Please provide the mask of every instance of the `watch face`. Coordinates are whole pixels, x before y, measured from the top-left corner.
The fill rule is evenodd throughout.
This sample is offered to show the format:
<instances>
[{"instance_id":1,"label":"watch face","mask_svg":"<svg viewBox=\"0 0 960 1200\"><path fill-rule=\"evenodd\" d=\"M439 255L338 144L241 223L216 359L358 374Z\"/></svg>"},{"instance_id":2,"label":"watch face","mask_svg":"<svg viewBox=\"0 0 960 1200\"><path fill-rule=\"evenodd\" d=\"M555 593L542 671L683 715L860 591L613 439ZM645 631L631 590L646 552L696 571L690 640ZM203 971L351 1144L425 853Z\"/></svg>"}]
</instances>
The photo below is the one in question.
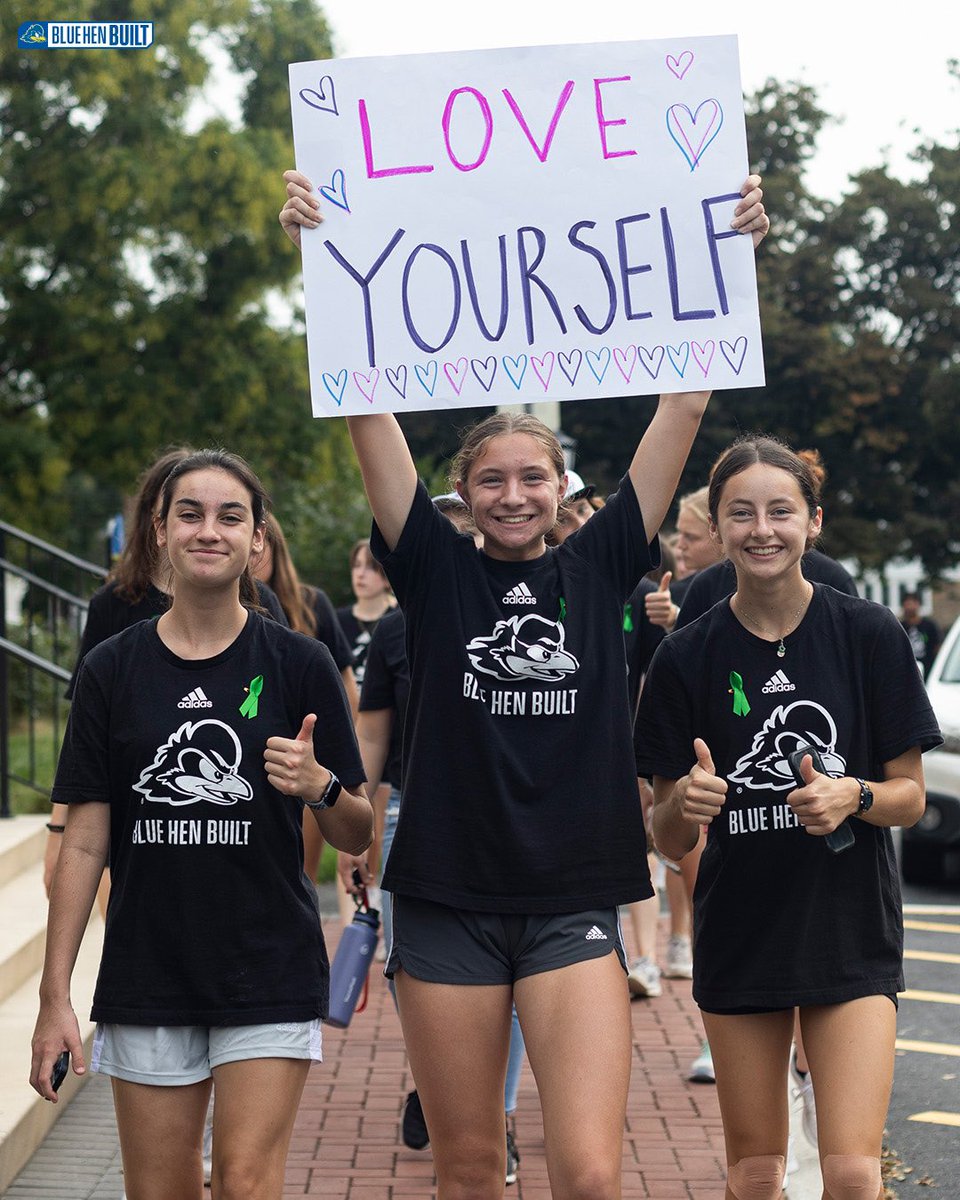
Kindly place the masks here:
<instances>
[{"instance_id":1,"label":"watch face","mask_svg":"<svg viewBox=\"0 0 960 1200\"><path fill-rule=\"evenodd\" d=\"M862 781L858 780L861 793L860 797L859 812L866 812L872 807L874 800L872 790Z\"/></svg>"}]
</instances>

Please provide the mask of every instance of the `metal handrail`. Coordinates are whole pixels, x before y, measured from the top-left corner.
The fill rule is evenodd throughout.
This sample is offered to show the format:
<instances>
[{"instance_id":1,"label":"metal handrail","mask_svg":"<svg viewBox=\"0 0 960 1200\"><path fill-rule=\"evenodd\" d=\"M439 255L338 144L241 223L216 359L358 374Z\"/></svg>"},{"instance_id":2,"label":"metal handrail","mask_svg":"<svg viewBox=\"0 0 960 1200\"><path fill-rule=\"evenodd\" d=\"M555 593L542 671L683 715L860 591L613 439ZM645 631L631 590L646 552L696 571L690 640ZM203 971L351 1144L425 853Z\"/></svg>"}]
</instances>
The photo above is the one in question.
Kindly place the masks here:
<instances>
[{"instance_id":1,"label":"metal handrail","mask_svg":"<svg viewBox=\"0 0 960 1200\"><path fill-rule=\"evenodd\" d=\"M99 565L80 558L18 528L0 520L0 532L11 534L20 541L44 552L57 560L78 568L100 578L105 578L108 573L107 569Z\"/></svg>"}]
</instances>

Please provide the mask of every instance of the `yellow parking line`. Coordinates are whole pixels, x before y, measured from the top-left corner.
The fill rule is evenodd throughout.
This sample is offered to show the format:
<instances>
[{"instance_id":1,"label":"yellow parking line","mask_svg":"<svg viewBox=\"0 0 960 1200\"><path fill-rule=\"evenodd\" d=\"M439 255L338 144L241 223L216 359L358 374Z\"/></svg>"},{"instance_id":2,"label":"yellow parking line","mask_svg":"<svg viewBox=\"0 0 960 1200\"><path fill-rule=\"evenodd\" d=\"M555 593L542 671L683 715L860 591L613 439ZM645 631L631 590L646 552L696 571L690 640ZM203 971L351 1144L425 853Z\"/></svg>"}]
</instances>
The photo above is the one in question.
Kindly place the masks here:
<instances>
[{"instance_id":1,"label":"yellow parking line","mask_svg":"<svg viewBox=\"0 0 960 1200\"><path fill-rule=\"evenodd\" d=\"M930 1111L911 1115L908 1119L912 1121L946 1125L947 1126L960 1127L960 1113Z\"/></svg>"},{"instance_id":2,"label":"yellow parking line","mask_svg":"<svg viewBox=\"0 0 960 1200\"><path fill-rule=\"evenodd\" d=\"M908 949L904 951L904 958L922 961L935 962L954 964L960 964L960 954L915 950Z\"/></svg>"},{"instance_id":3,"label":"yellow parking line","mask_svg":"<svg viewBox=\"0 0 960 1200\"><path fill-rule=\"evenodd\" d=\"M952 933L956 934L960 934L960 924L955 924L909 920L904 920L904 928L914 930Z\"/></svg>"},{"instance_id":4,"label":"yellow parking line","mask_svg":"<svg viewBox=\"0 0 960 1200\"><path fill-rule=\"evenodd\" d=\"M900 993L901 999L960 1005L960 995L955 994L912 989L908 989Z\"/></svg>"},{"instance_id":5,"label":"yellow parking line","mask_svg":"<svg viewBox=\"0 0 960 1200\"><path fill-rule=\"evenodd\" d=\"M896 1039L896 1050L936 1054L960 1057L960 1045L942 1043L918 1041L906 1039Z\"/></svg>"},{"instance_id":6,"label":"yellow parking line","mask_svg":"<svg viewBox=\"0 0 960 1200\"><path fill-rule=\"evenodd\" d=\"M903 913L911 915L949 915L960 916L960 905L929 905L913 903L903 904Z\"/></svg>"}]
</instances>

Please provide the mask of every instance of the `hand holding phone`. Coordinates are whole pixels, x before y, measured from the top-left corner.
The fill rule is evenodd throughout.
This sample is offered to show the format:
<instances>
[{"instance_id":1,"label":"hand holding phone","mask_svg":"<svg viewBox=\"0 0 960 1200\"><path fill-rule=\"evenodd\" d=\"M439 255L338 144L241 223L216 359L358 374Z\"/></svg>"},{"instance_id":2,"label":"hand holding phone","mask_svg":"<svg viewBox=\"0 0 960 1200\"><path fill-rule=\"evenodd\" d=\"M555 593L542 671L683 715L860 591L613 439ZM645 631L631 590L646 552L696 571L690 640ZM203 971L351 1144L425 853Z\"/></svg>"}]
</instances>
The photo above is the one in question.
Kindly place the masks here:
<instances>
[{"instance_id":1,"label":"hand holding phone","mask_svg":"<svg viewBox=\"0 0 960 1200\"><path fill-rule=\"evenodd\" d=\"M814 769L819 773L826 774L820 754L816 747L808 744L800 747L788 755L788 762L799 789L807 785L801 773L801 763L804 757L810 755ZM828 847L833 853L839 853L854 845L856 836L846 820L824 838Z\"/></svg>"},{"instance_id":2,"label":"hand holding phone","mask_svg":"<svg viewBox=\"0 0 960 1200\"><path fill-rule=\"evenodd\" d=\"M68 1051L64 1050L55 1061L51 1076L51 1086L54 1092L58 1092L68 1072L70 1060L70 1056Z\"/></svg>"}]
</instances>

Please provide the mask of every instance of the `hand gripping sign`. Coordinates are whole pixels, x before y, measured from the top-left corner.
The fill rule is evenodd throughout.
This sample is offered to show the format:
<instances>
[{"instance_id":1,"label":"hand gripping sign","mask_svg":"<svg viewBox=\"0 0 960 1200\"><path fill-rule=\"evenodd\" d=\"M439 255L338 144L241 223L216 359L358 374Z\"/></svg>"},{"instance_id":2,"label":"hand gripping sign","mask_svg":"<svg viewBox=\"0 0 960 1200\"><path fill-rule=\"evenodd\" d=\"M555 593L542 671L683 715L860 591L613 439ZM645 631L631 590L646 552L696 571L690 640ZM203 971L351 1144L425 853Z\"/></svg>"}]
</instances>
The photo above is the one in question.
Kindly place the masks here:
<instances>
[{"instance_id":1,"label":"hand gripping sign","mask_svg":"<svg viewBox=\"0 0 960 1200\"><path fill-rule=\"evenodd\" d=\"M740 186L749 173L736 38L726 36L294 63L289 69L297 167L314 183L325 219L317 230L303 230L303 265L313 412L316 416L461 407L763 385L763 368L752 242L729 229Z\"/></svg>"}]
</instances>

